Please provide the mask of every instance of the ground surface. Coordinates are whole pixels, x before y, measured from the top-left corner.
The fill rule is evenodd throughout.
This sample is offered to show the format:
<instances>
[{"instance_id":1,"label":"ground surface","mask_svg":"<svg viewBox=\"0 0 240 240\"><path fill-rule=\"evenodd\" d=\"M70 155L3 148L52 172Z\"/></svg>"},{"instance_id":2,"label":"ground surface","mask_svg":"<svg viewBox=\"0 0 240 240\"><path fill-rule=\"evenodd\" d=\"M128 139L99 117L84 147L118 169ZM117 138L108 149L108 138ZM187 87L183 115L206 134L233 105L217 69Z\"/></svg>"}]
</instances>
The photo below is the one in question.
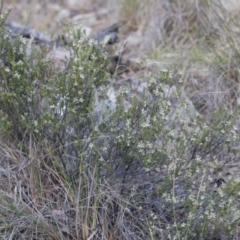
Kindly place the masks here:
<instances>
[{"instance_id":1,"label":"ground surface","mask_svg":"<svg viewBox=\"0 0 240 240\"><path fill-rule=\"evenodd\" d=\"M81 0L56 1L44 0L40 1L34 0L5 0L4 11L11 5L12 10L8 19L31 27L55 38L60 34L64 34L66 25L82 26L90 36L102 29L114 23L122 24L119 35L121 40L116 46L116 53L124 57L124 61L131 61L136 64L129 66L128 72L116 77L113 92L107 97L114 99L115 95L114 91L122 84L129 84L131 90L141 92L146 85L146 76L150 71L154 74L167 69L176 71L177 84L182 84L188 98L194 102L193 112L195 107L205 118L209 119L208 123L214 123L212 116L213 109L224 99L221 94L225 89L227 100L231 106L232 92L238 92L238 85L233 84L239 81L237 76L225 73L233 73L229 59L235 59L221 41L225 36L221 35L223 30L214 22L205 21L198 14L204 15L204 11L200 11L204 6L203 2L189 0L191 7L175 5L166 0L154 0L142 1L140 5L135 1L123 0L119 1L115 0ZM236 176L239 172L239 162L227 162L229 156L227 150L216 155L216 166L224 167L223 175L218 176L218 172L211 172L214 177ZM237 15L240 8L240 2L236 0L222 0L224 6L230 13L229 18L235 14ZM152 184L154 179L160 181L158 172L148 177L141 172L136 178L139 182ZM224 61L223 70L214 66L218 51L218 49ZM166 92L170 92L173 83L166 83ZM238 62L234 62L233 69L238 69ZM135 67L139 61L142 71ZM209 50L208 39L214 51ZM196 150L206 155L200 148ZM215 16L213 8L210 15ZM191 159L195 159L194 152ZM201 27L196 30L196 25ZM235 158L239 160L239 154Z\"/></svg>"}]
</instances>

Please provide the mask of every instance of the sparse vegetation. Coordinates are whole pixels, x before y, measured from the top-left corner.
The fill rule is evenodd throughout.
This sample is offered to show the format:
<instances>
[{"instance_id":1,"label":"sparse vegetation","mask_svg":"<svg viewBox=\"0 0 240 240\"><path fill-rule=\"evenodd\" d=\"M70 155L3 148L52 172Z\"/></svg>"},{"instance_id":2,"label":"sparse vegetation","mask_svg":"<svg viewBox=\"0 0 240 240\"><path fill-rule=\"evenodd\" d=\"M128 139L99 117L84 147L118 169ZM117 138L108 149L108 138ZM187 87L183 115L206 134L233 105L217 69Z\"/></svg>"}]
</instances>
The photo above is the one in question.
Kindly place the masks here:
<instances>
[{"instance_id":1,"label":"sparse vegetation","mask_svg":"<svg viewBox=\"0 0 240 240\"><path fill-rule=\"evenodd\" d=\"M48 51L43 47L37 48L31 39L25 39L19 36L13 39L4 29L3 24L10 13L1 14L0 27L0 161L0 239L74 239L79 240L104 239L108 240L119 239L133 240L138 239L187 239L230 239L239 237L239 193L239 101L238 94L239 70L238 27L236 19L231 17L222 6L204 1L200 4L195 1L154 1L122 0L119 10L124 19L130 19L123 33L140 29L150 34L154 28L158 34L151 40L150 47L144 47L148 38L144 37L140 50L148 50L148 55L163 63L156 68L152 66L137 75L147 80L141 91L135 92L128 86L115 87L116 74L110 75L107 71L109 60L103 46L87 38L84 33L77 28L68 28L68 35L72 37L67 46L72 50L66 65L60 67L47 55ZM111 88L116 88L116 101L110 109L107 100ZM129 18L133 7L136 15ZM217 10L218 14L212 14Z\"/></svg>"}]
</instances>

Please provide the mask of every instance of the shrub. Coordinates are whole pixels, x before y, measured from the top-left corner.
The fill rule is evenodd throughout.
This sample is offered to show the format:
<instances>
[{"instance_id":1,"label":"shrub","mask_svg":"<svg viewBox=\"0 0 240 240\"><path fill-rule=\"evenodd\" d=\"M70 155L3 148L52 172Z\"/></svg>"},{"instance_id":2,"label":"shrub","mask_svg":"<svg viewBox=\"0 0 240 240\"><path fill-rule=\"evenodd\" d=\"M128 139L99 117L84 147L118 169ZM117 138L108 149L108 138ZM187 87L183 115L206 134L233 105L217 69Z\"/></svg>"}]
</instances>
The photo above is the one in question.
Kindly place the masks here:
<instances>
[{"instance_id":1,"label":"shrub","mask_svg":"<svg viewBox=\"0 0 240 240\"><path fill-rule=\"evenodd\" d=\"M133 94L129 96L128 89L122 88L117 93L116 109L108 109L103 99L109 88L109 75L106 71L108 60L102 46L86 38L80 30L70 29L71 40L69 44L71 55L63 69L56 69L54 63L48 59L44 47L40 50L34 47L31 40L25 40L18 35L14 41L7 35L2 27L0 31L0 47L1 55L0 82L1 86L0 104L1 138L0 145L1 163L0 176L2 184L0 190L0 209L1 234L4 238L21 239L199 239L211 239L234 235L239 221L238 200L239 182L233 178L228 181L224 180L222 167L227 163L236 159L239 137L237 133L238 112L229 115L224 104L215 110L213 118L209 120L198 114L182 94L182 89L177 86L170 87L168 83L173 81L169 71L161 72L158 77L149 75L147 88L140 94ZM215 188L211 187L214 183L220 186ZM31 47L30 53L26 50Z\"/></svg>"}]
</instances>

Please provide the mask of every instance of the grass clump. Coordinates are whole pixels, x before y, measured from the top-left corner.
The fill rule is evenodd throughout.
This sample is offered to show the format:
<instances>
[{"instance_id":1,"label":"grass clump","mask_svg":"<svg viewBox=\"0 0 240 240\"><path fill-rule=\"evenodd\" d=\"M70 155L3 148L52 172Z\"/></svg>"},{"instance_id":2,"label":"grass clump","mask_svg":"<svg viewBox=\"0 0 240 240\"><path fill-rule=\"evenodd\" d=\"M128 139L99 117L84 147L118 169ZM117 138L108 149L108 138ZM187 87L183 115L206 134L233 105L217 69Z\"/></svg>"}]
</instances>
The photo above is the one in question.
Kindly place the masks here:
<instances>
[{"instance_id":1,"label":"grass clump","mask_svg":"<svg viewBox=\"0 0 240 240\"><path fill-rule=\"evenodd\" d=\"M72 28L68 34L73 37L69 44L71 55L63 69L56 69L54 63L46 57L46 52L35 48L30 40L23 39L19 36L13 40L1 27L0 36L0 50L2 54L0 73L1 84L0 107L1 134L0 149L1 162L0 175L0 231L2 238L23 239L219 239L237 234L240 215L238 210L239 180L233 176L228 181L225 176L224 166L238 159L239 134L237 129L238 123L238 112L228 113L224 104L215 109L211 119L206 119L195 110L184 96L181 86L169 86L168 82L174 82L170 73L166 71L157 75L149 75L147 86L142 93L129 95L128 90L123 87L117 92L115 109L108 109L103 98L108 94L110 77L106 70L108 59L101 46L86 38L82 32Z\"/></svg>"}]
</instances>

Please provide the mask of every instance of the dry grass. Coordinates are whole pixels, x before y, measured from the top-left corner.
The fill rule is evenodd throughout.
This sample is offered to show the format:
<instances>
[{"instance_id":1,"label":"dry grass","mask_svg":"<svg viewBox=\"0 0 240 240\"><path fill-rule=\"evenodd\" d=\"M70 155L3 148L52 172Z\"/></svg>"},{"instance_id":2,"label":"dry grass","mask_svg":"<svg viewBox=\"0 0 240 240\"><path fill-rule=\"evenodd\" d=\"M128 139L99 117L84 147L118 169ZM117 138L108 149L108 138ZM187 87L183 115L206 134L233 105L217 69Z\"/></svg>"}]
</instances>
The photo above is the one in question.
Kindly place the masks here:
<instances>
[{"instance_id":1,"label":"dry grass","mask_svg":"<svg viewBox=\"0 0 240 240\"><path fill-rule=\"evenodd\" d=\"M29 156L25 155L10 144L1 141L0 147L1 167L0 177L1 183L0 197L1 235L8 239L14 236L14 239L89 239L91 235L93 239L100 239L102 235L107 239L114 239L114 236L124 224L123 216L126 215L125 202L118 193L106 184L99 184L96 174L96 168L85 172L84 168L74 180L79 183L75 186L63 173L58 164L51 158L52 153L37 149L33 146L29 145ZM8 229L13 229L9 234Z\"/></svg>"},{"instance_id":2,"label":"dry grass","mask_svg":"<svg viewBox=\"0 0 240 240\"><path fill-rule=\"evenodd\" d=\"M211 115L212 110L223 103L227 103L232 111L238 107L239 76L238 72L239 38L239 17L237 9L233 12L228 12L219 2L197 1L193 0L172 2L168 1L158 1L150 0L144 2L134 1L126 2L122 1L121 15L125 30L142 32L140 40L135 42L138 46L138 54L146 57L146 53L152 58L154 58L157 65L156 69L167 69L175 74L177 83L180 80L187 94L199 111L207 116ZM134 41L129 40L129 44L134 44ZM129 19L126 24L125 19Z\"/></svg>"}]
</instances>

